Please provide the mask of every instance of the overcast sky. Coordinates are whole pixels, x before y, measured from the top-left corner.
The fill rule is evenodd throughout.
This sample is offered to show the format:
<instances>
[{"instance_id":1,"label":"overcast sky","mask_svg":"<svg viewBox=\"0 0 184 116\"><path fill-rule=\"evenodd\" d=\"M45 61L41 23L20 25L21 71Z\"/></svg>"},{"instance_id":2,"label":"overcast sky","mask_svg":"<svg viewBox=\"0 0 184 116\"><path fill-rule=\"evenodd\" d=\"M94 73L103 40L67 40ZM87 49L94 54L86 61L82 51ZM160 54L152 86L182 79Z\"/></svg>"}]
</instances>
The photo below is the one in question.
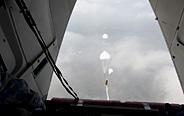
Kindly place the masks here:
<instances>
[{"instance_id":1,"label":"overcast sky","mask_svg":"<svg viewBox=\"0 0 184 116\"><path fill-rule=\"evenodd\" d=\"M176 73L164 39L157 21L156 22L155 17L148 0L77 0L77 1L67 28L57 61L57 65L61 70L65 78L76 92L80 98L91 99L107 99L105 87L105 83L107 75L104 76L102 61L100 59L100 55L104 50L108 52L111 58L106 61L107 65L106 68L113 68L113 73L108 76L108 84L110 100L131 101L167 102L174 103L184 103L183 93ZM49 93L48 99L55 97L63 97L61 98L71 97L64 89L55 76L52 79L51 87ZM108 34L108 39L104 40L102 37L103 34Z\"/></svg>"}]
</instances>

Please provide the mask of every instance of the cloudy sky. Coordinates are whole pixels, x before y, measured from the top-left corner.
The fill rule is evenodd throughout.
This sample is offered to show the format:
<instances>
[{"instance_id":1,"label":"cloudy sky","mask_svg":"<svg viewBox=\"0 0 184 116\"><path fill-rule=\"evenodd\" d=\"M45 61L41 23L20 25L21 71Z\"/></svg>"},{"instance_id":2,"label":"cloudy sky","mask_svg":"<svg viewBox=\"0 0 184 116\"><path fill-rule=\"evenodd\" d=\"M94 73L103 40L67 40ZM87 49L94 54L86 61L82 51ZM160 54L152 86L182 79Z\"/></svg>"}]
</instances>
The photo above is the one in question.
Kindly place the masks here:
<instances>
[{"instance_id":1,"label":"cloudy sky","mask_svg":"<svg viewBox=\"0 0 184 116\"><path fill-rule=\"evenodd\" d=\"M106 79L108 78L108 91L110 100L131 101L167 102L174 103L184 103L183 95L177 75L172 62L164 39L157 21L156 22L154 14L148 1L146 0L77 0L74 10L67 28L57 61L57 65L61 70L65 78L76 92L80 98L91 99L99 99L103 100L107 99L105 84ZM48 99L54 97L71 98L54 75L52 81L49 93ZM105 61L107 64L105 67L102 65L104 61L100 60L100 55L105 49L110 55L110 59ZM112 68L114 72L109 75L103 73L103 68ZM104 40L102 37L103 34L108 34L108 39Z\"/></svg>"}]
</instances>

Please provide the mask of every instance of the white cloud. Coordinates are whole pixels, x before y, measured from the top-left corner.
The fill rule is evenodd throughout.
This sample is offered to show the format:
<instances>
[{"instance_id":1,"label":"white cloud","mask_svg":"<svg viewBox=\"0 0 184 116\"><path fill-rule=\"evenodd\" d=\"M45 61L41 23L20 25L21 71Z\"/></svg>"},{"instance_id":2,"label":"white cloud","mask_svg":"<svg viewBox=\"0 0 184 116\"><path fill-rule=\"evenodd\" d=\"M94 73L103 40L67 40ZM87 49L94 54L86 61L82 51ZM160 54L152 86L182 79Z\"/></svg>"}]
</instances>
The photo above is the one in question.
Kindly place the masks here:
<instances>
[{"instance_id":1,"label":"white cloud","mask_svg":"<svg viewBox=\"0 0 184 116\"><path fill-rule=\"evenodd\" d=\"M145 49L140 42L138 37L132 36L134 37L129 36L121 40L114 43L110 43L112 47L111 46L109 50L112 57L109 67L112 67L114 71L109 78L109 91L110 99L125 101L140 101L167 102L180 103L183 101L181 89L178 82L176 73L173 66L168 52L164 50L157 50ZM66 52L61 52L58 64L61 68L66 78L78 94L80 98L93 99L106 99L105 92L104 83L106 78L102 78L103 76L101 64L99 58L100 52L96 55L96 59L93 53L95 51L88 51L88 54L84 53L83 57L74 56L70 56L68 51L64 51ZM53 79L53 86L49 93L53 95L52 97L50 94L49 98L52 98L53 96L62 97L70 97L62 87L57 79ZM66 36L71 38L67 39L65 43L72 42L74 38L78 38L78 40L84 40L83 36L74 33L68 32L66 33L73 36ZM71 50L75 50L76 49L75 45L68 48ZM172 97L176 95L176 93L178 97ZM122 91L116 91L120 89ZM89 93L90 91L94 94Z\"/></svg>"},{"instance_id":2,"label":"white cloud","mask_svg":"<svg viewBox=\"0 0 184 116\"><path fill-rule=\"evenodd\" d=\"M130 0L112 0L114 1L110 0L87 0L90 2L88 3L92 3L105 4L114 4L121 3L129 1Z\"/></svg>"},{"instance_id":3,"label":"white cloud","mask_svg":"<svg viewBox=\"0 0 184 116\"><path fill-rule=\"evenodd\" d=\"M115 69L119 69L114 71L121 73L124 79L124 80L121 81L127 82L123 84L126 86L120 85L123 87L127 87L122 90L123 91L129 91L132 93L123 92L131 95L128 97L120 98L116 97L121 95L118 95L114 98L123 100L124 99L129 101L130 100L146 101L161 102L183 103L184 101L182 92L180 84L177 77L176 72L173 65L169 54L168 51L162 50L154 50L148 49L146 50L141 47L142 44L136 39L140 39L139 38L133 37L128 37L127 36L126 41L120 41L118 42L111 48L113 53L112 58L111 66ZM112 78L117 78L120 82L121 78L120 78L116 76ZM153 82L146 81L148 79ZM115 87L113 87L113 89L118 89ZM115 92L111 93L115 95ZM140 85L144 84L145 85L141 86ZM176 95L179 97L174 97ZM115 90L111 90L111 92L113 91ZM131 79L134 78L134 80Z\"/></svg>"},{"instance_id":4,"label":"white cloud","mask_svg":"<svg viewBox=\"0 0 184 116\"><path fill-rule=\"evenodd\" d=\"M76 11L77 9L79 13L84 14L93 13L97 12L100 8L100 5L96 3L90 3L87 1L80 1L79 7L76 8Z\"/></svg>"},{"instance_id":5,"label":"white cloud","mask_svg":"<svg viewBox=\"0 0 184 116\"><path fill-rule=\"evenodd\" d=\"M80 49L73 49L72 46L76 46L82 42L80 41L85 41L84 35L83 37L82 35L72 32L66 31L65 34L64 38L67 38L67 40L64 39L63 42L65 44L64 46L62 45L60 50L65 50L63 51L67 53L67 56L62 56L62 61L66 62L70 62L71 60L74 56L74 55L78 54L82 54L82 50ZM61 54L60 53L58 57L61 57L59 56L63 54ZM67 47L67 46L71 46L72 47ZM60 63L62 62L57 62Z\"/></svg>"},{"instance_id":6,"label":"white cloud","mask_svg":"<svg viewBox=\"0 0 184 116\"><path fill-rule=\"evenodd\" d=\"M151 18L153 19L155 16L153 12L143 12L136 15L136 17L140 19Z\"/></svg>"},{"instance_id":7,"label":"white cloud","mask_svg":"<svg viewBox=\"0 0 184 116\"><path fill-rule=\"evenodd\" d=\"M131 6L138 8L143 8L147 6L147 5L146 1L141 1L133 3L133 5Z\"/></svg>"}]
</instances>

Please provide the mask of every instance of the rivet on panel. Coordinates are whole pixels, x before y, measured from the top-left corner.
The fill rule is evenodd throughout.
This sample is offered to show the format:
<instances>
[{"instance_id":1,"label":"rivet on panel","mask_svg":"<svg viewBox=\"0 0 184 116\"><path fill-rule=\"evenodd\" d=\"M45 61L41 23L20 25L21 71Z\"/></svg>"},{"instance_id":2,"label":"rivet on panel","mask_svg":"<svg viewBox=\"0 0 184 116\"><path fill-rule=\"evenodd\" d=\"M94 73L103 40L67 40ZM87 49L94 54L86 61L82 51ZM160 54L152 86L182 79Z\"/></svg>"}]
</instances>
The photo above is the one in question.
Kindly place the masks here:
<instances>
[{"instance_id":1,"label":"rivet on panel","mask_svg":"<svg viewBox=\"0 0 184 116\"><path fill-rule=\"evenodd\" d=\"M6 41L7 40L3 39L3 42L6 43Z\"/></svg>"},{"instance_id":2,"label":"rivet on panel","mask_svg":"<svg viewBox=\"0 0 184 116\"><path fill-rule=\"evenodd\" d=\"M174 54L172 57L174 60L176 58Z\"/></svg>"},{"instance_id":3,"label":"rivet on panel","mask_svg":"<svg viewBox=\"0 0 184 116\"><path fill-rule=\"evenodd\" d=\"M177 29L178 31L180 27L178 25Z\"/></svg>"}]
</instances>

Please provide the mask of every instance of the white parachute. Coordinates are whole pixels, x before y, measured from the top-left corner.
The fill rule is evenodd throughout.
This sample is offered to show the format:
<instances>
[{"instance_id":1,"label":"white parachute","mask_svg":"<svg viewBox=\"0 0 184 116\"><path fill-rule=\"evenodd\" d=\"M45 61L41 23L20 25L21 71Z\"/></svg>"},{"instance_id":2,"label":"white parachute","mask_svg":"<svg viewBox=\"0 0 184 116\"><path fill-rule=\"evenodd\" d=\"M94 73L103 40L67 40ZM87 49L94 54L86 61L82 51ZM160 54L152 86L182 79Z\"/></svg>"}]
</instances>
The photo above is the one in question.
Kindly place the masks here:
<instances>
[{"instance_id":1,"label":"white parachute","mask_svg":"<svg viewBox=\"0 0 184 116\"><path fill-rule=\"evenodd\" d=\"M109 75L113 72L113 69L111 68L108 69Z\"/></svg>"},{"instance_id":2,"label":"white parachute","mask_svg":"<svg viewBox=\"0 0 184 116\"><path fill-rule=\"evenodd\" d=\"M102 37L104 39L108 39L108 34L103 34Z\"/></svg>"},{"instance_id":3,"label":"white parachute","mask_svg":"<svg viewBox=\"0 0 184 116\"><path fill-rule=\"evenodd\" d=\"M107 72L107 67L109 62L110 56L110 55L107 51L103 51L100 55L100 59L102 63L102 66L104 74Z\"/></svg>"}]
</instances>

